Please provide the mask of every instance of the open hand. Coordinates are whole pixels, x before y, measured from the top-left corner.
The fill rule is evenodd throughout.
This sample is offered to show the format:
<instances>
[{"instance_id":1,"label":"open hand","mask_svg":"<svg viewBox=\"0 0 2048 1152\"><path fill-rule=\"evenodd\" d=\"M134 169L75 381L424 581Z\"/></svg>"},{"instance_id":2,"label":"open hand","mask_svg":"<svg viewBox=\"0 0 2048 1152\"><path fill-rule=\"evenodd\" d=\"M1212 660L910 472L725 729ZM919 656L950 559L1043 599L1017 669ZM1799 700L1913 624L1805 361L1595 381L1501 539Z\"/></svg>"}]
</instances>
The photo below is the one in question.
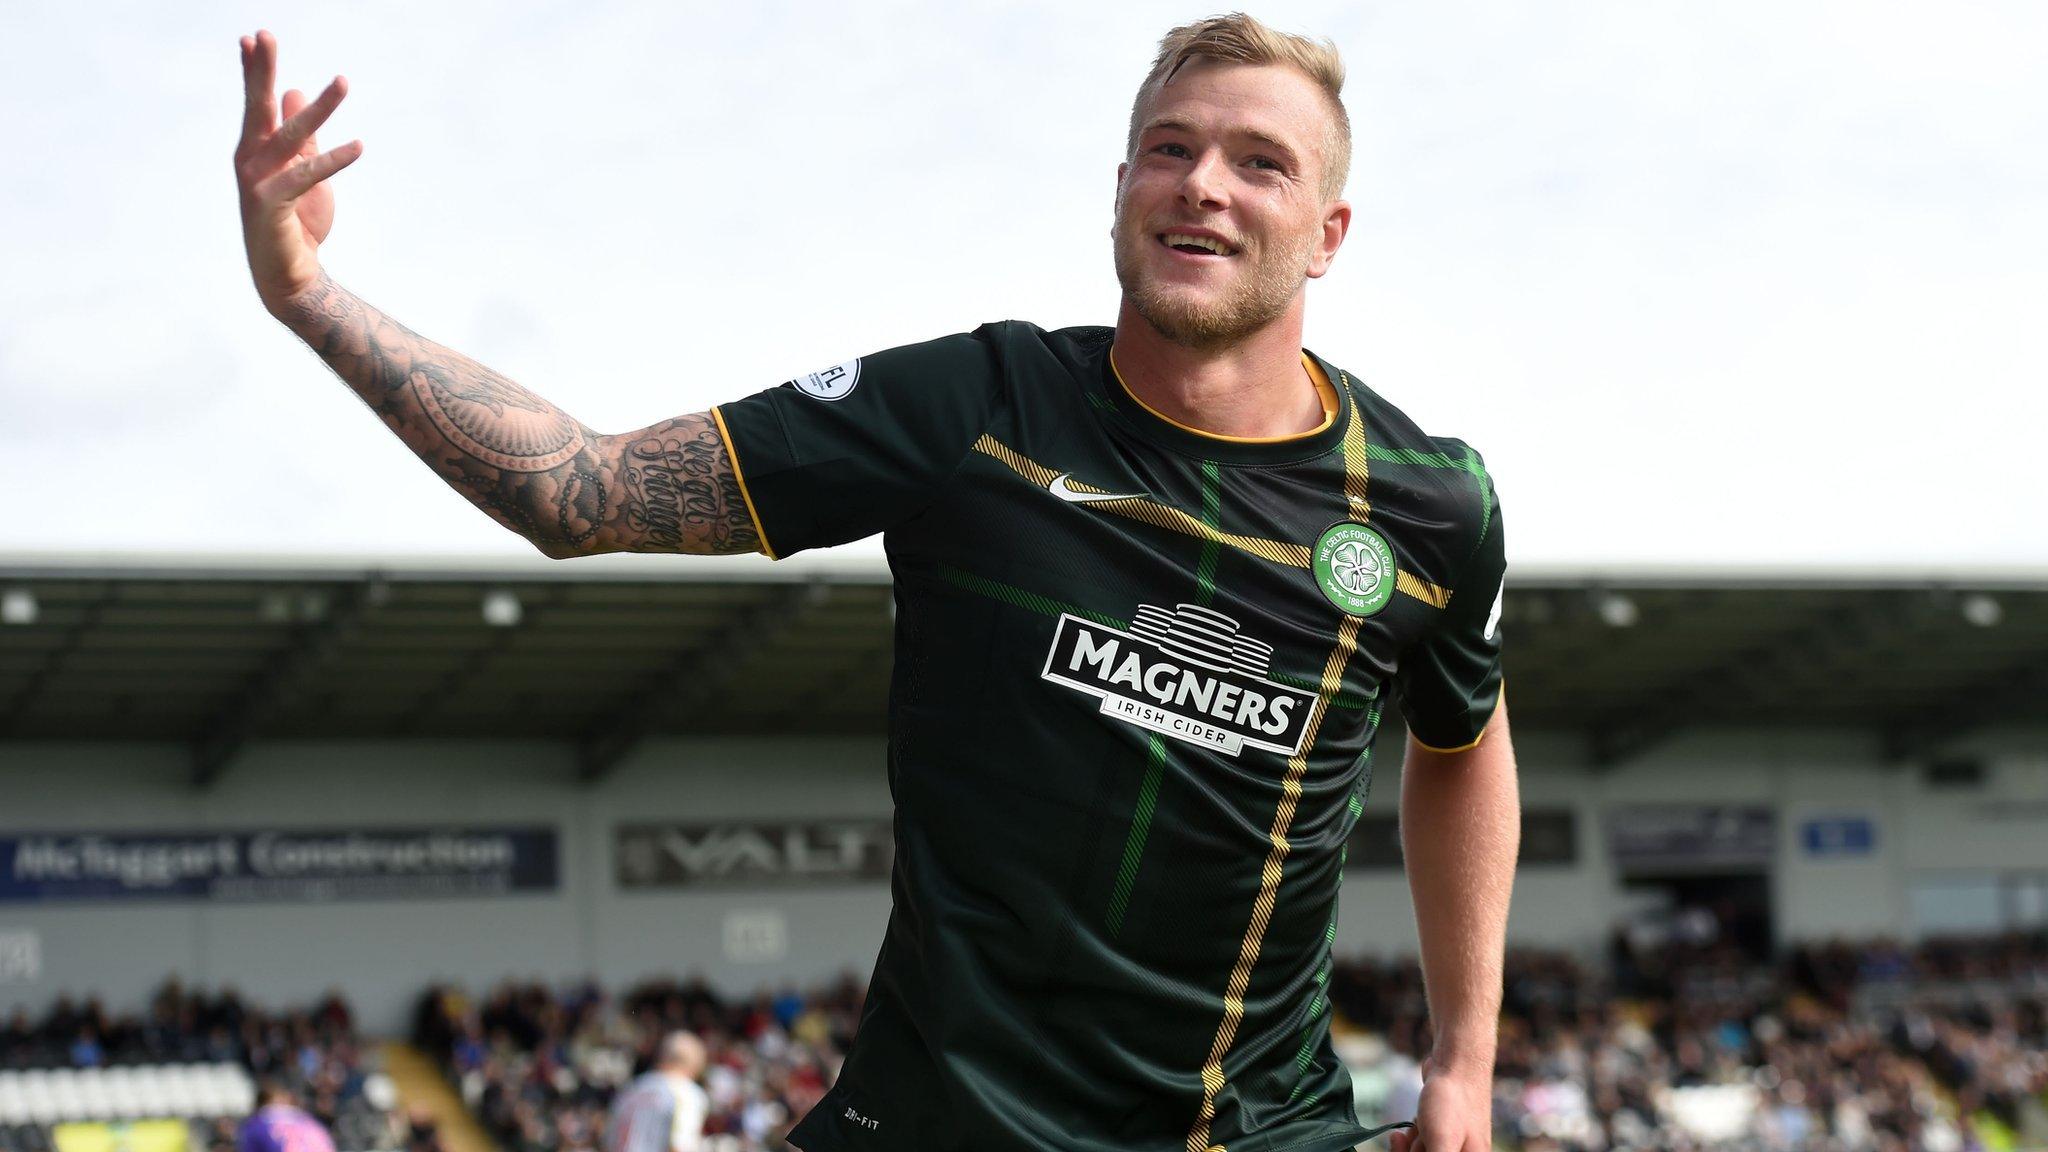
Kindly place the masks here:
<instances>
[{"instance_id":1,"label":"open hand","mask_svg":"<svg viewBox=\"0 0 2048 1152\"><path fill-rule=\"evenodd\" d=\"M360 157L364 146L358 139L321 154L314 133L330 117L347 92L346 80L338 75L310 104L297 89L283 93L281 124L274 92L278 43L267 30L240 40L246 103L242 133L234 157L247 256L259 296L274 313L288 300L312 287L320 273L316 250L333 226L335 198L325 180Z\"/></svg>"}]
</instances>

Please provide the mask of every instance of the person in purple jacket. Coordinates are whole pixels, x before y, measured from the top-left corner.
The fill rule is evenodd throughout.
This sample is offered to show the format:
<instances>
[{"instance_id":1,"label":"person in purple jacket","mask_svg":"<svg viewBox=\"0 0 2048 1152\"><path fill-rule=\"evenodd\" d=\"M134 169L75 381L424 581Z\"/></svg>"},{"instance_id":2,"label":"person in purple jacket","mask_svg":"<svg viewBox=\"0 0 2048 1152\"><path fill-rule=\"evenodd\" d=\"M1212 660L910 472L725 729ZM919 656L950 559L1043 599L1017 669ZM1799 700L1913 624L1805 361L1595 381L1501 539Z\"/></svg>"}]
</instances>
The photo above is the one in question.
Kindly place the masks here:
<instances>
[{"instance_id":1,"label":"person in purple jacket","mask_svg":"<svg viewBox=\"0 0 2048 1152\"><path fill-rule=\"evenodd\" d=\"M290 1090L277 1083L266 1083L259 1094L259 1108L237 1129L236 1152L336 1152L333 1140L324 1126L311 1115L299 1108Z\"/></svg>"}]
</instances>

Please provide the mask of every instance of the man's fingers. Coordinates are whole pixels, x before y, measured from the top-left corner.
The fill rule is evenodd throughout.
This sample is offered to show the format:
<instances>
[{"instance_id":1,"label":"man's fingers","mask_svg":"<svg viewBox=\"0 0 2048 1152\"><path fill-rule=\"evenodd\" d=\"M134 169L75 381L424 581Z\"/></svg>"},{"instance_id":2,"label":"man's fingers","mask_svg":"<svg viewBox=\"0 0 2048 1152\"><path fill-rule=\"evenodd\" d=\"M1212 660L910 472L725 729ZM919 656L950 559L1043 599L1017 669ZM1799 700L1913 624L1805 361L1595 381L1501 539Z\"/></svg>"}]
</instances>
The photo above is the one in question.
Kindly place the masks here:
<instances>
[{"instance_id":1,"label":"man's fingers","mask_svg":"<svg viewBox=\"0 0 2048 1152\"><path fill-rule=\"evenodd\" d=\"M244 138L246 142L254 143L270 132L277 122L273 96L275 80L276 41L268 32L259 30L254 37L242 37L242 55L245 86L245 109Z\"/></svg>"},{"instance_id":2,"label":"man's fingers","mask_svg":"<svg viewBox=\"0 0 2048 1152\"><path fill-rule=\"evenodd\" d=\"M288 89L280 99L280 112L283 119L283 126L274 138L278 143L273 147L283 148L286 132L295 117L303 110L307 102L303 93L296 89ZM297 152L303 149L293 148Z\"/></svg>"},{"instance_id":3,"label":"man's fingers","mask_svg":"<svg viewBox=\"0 0 2048 1152\"><path fill-rule=\"evenodd\" d=\"M286 93L283 107L284 123L278 132L283 144L296 152L333 113L347 93L346 77L338 76L309 105L296 89Z\"/></svg>"},{"instance_id":4,"label":"man's fingers","mask_svg":"<svg viewBox=\"0 0 2048 1152\"><path fill-rule=\"evenodd\" d=\"M322 154L297 160L259 184L256 191L261 201L278 204L288 204L313 187L354 162L362 155L363 147L361 140L355 140Z\"/></svg>"},{"instance_id":5,"label":"man's fingers","mask_svg":"<svg viewBox=\"0 0 2048 1152\"><path fill-rule=\"evenodd\" d=\"M273 147L279 152L289 151L288 155L279 159L281 163L297 158L317 154L318 149L311 134L295 139L288 133L295 119L306 107L308 102L303 92L296 89L288 89L281 98L280 107L283 123L278 134L273 138L277 142Z\"/></svg>"}]
</instances>

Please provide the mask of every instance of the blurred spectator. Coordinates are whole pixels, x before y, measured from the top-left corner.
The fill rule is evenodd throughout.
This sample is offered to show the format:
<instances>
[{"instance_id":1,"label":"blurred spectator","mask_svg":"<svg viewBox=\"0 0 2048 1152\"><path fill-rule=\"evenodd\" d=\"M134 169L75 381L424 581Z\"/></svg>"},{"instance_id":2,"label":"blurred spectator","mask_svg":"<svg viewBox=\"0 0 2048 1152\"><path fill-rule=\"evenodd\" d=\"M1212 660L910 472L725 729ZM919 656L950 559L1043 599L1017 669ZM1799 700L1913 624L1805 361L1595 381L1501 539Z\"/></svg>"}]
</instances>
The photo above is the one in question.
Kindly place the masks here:
<instances>
[{"instance_id":1,"label":"blurred spectator","mask_svg":"<svg viewBox=\"0 0 2048 1152\"><path fill-rule=\"evenodd\" d=\"M0 1033L0 1068L93 1068L124 1065L208 1063L239 1063L257 1080L287 1094L345 1150L396 1149L400 1143L394 1119L363 1094L369 1076L349 1005L334 991L311 1007L272 1013L250 1007L232 988L211 996L186 989L175 977L161 985L140 1013L115 1016L96 997L80 1003L68 995L59 996L39 1022L17 1007ZM233 1152L238 1117L218 1117L195 1124L194 1152ZM19 1133L14 1145L43 1142Z\"/></svg>"},{"instance_id":2,"label":"blurred spectator","mask_svg":"<svg viewBox=\"0 0 2048 1152\"><path fill-rule=\"evenodd\" d=\"M606 1152L702 1152L704 1128L709 1106L707 1094L697 1081L707 1068L706 1050L701 1040L687 1031L673 1031L661 1039L654 1068L640 1076L615 1096L608 1115L605 1142Z\"/></svg>"},{"instance_id":3,"label":"blurred spectator","mask_svg":"<svg viewBox=\"0 0 2048 1152\"><path fill-rule=\"evenodd\" d=\"M274 1081L263 1084L259 1094L259 1108L237 1129L236 1152L335 1152L334 1143L326 1128L300 1108L289 1090Z\"/></svg>"},{"instance_id":4,"label":"blurred spectator","mask_svg":"<svg viewBox=\"0 0 2048 1152\"><path fill-rule=\"evenodd\" d=\"M1496 1146L1506 1149L1595 1152L1626 1149L1746 1152L1948 1152L2048 1146L2048 935L1930 940L1911 950L1890 941L1793 949L1779 964L1758 964L1725 943L1694 933L1648 947L1618 932L1605 953L1611 970L1598 973L1566 954L1515 952L1508 957L1496 1074ZM1396 1084L1427 1054L1430 1036L1418 970L1411 963L1356 961L1336 967L1330 994L1347 1024L1385 1037L1386 1051L1375 1070ZM1382 1119L1412 1115L1413 1092L1389 1091Z\"/></svg>"},{"instance_id":5,"label":"blurred spectator","mask_svg":"<svg viewBox=\"0 0 2048 1152\"><path fill-rule=\"evenodd\" d=\"M479 1001L458 988L436 987L423 997L415 1017L415 1042L442 1061L467 1102L507 1152L573 1152L606 1147L612 1098L639 1073L652 1069L662 1037L677 1030L692 1032L703 1042L705 1065L700 1079L707 1103L704 1148L740 1152L784 1148L783 1135L823 1094L836 1075L854 1030L865 989L849 978L806 993L787 988L745 1000L726 1000L699 981L660 981L641 985L616 1003L591 984L554 991L537 984L504 984Z\"/></svg>"},{"instance_id":6,"label":"blurred spectator","mask_svg":"<svg viewBox=\"0 0 2048 1152\"><path fill-rule=\"evenodd\" d=\"M1616 932L1597 967L1563 953L1515 950L1507 958L1495 1088L1496 1147L1512 1152L1976 1152L2048 1146L2048 936L1810 945L1763 963L1741 940L1696 929L1648 940ZM648 1069L662 1035L685 1028L705 1038L706 1149L736 1152L783 1149L785 1132L824 1094L853 1035L862 993L850 980L805 994L786 987L744 999L724 999L698 981L643 984L615 1004L594 986L500 985L479 1003L457 988L435 988L422 1001L416 1026L421 1044L438 1055L506 1152L581 1152L606 1147L607 1105L635 1073ZM1329 990L1346 1043L1371 1123L1412 1115L1431 1038L1420 972L1412 961L1336 963Z\"/></svg>"}]
</instances>

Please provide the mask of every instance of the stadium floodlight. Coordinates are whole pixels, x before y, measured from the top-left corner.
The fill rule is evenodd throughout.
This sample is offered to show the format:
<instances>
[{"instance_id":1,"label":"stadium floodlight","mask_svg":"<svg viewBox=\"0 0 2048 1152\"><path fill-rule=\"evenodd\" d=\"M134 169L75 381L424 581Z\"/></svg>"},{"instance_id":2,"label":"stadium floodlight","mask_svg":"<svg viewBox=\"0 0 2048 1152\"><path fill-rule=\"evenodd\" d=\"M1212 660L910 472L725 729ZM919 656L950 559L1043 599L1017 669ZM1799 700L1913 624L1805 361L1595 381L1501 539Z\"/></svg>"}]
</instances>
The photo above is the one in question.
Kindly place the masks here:
<instances>
[{"instance_id":1,"label":"stadium floodlight","mask_svg":"<svg viewBox=\"0 0 2048 1152\"><path fill-rule=\"evenodd\" d=\"M24 587L13 587L0 594L0 624L25 626L34 624L39 616L39 605L31 590Z\"/></svg>"},{"instance_id":2,"label":"stadium floodlight","mask_svg":"<svg viewBox=\"0 0 2048 1152\"><path fill-rule=\"evenodd\" d=\"M505 589L493 589L485 593L481 603L483 620L492 627L508 628L518 626L523 616L523 607L518 597L512 591Z\"/></svg>"},{"instance_id":3,"label":"stadium floodlight","mask_svg":"<svg viewBox=\"0 0 2048 1152\"><path fill-rule=\"evenodd\" d=\"M1640 609L1632 599L1622 594L1610 591L1597 594L1595 604L1596 612L1603 623L1613 628L1630 628L1640 621Z\"/></svg>"},{"instance_id":4,"label":"stadium floodlight","mask_svg":"<svg viewBox=\"0 0 2048 1152\"><path fill-rule=\"evenodd\" d=\"M1969 624L1981 628L1996 627L2003 619L2002 605L1992 596L1982 593L1972 593L1962 598L1959 607L1960 613Z\"/></svg>"}]
</instances>

